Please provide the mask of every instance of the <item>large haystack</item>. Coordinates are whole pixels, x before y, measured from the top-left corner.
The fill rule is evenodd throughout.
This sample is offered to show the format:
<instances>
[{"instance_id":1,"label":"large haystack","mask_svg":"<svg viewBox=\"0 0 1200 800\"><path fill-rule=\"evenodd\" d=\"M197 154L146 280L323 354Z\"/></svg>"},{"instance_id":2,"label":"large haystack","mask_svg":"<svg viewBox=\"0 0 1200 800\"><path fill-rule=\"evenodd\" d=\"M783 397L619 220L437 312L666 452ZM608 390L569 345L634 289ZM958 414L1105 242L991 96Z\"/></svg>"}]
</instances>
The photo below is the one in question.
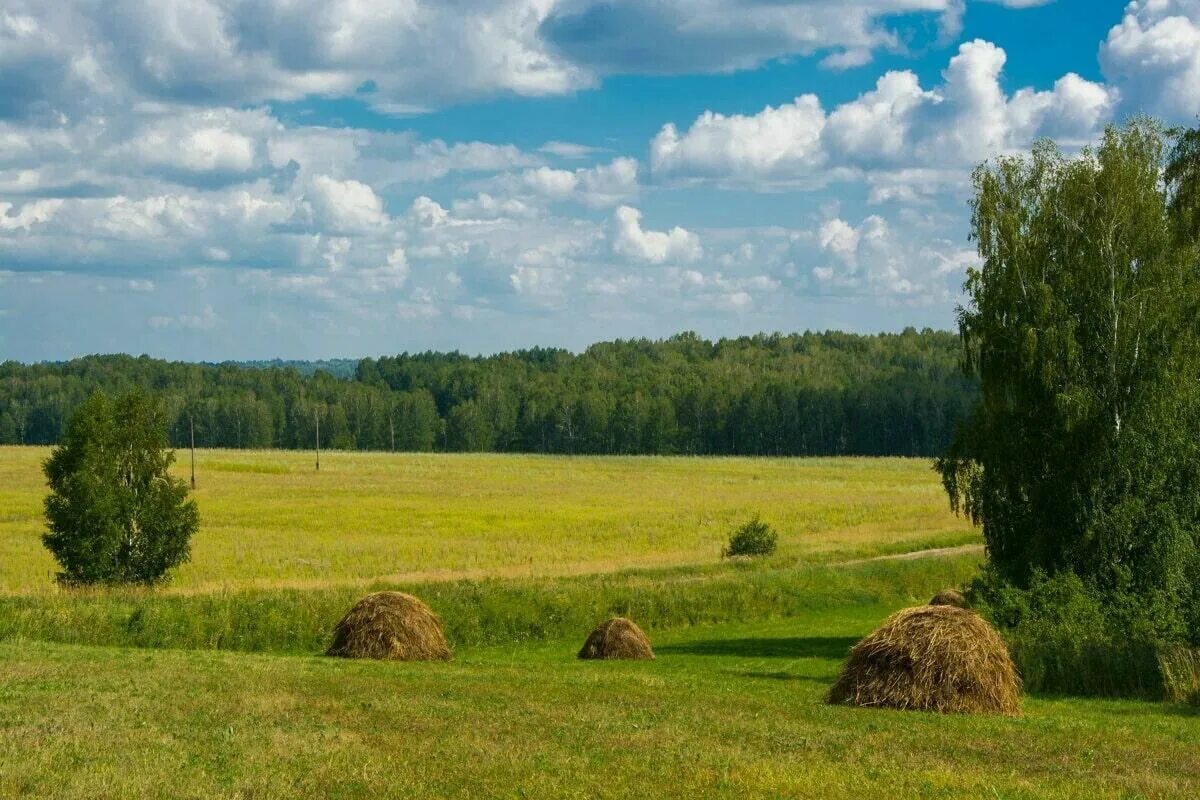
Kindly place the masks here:
<instances>
[{"instance_id":1,"label":"large haystack","mask_svg":"<svg viewBox=\"0 0 1200 800\"><path fill-rule=\"evenodd\" d=\"M412 661L417 660L444 660L450 658L450 651L444 637L440 620L422 601L408 594L392 591L384 591L368 595L360 600L334 628L333 640L326 655L345 657Z\"/></svg>"},{"instance_id":2,"label":"large haystack","mask_svg":"<svg viewBox=\"0 0 1200 800\"><path fill-rule=\"evenodd\" d=\"M977 713L1020 714L1021 683L1003 640L991 626L974 612L947 605L929 605L901 610L852 648L838 680L828 695L828 702L858 706L937 711L944 713Z\"/></svg>"},{"instance_id":3,"label":"large haystack","mask_svg":"<svg viewBox=\"0 0 1200 800\"><path fill-rule=\"evenodd\" d=\"M653 660L655 657L648 637L636 624L626 618L616 617L603 622L590 633L578 655L579 659L614 659Z\"/></svg>"},{"instance_id":4,"label":"large haystack","mask_svg":"<svg viewBox=\"0 0 1200 800\"><path fill-rule=\"evenodd\" d=\"M931 598L928 605L941 605L952 606L960 608L969 608L970 605L966 597L960 592L953 588L948 588L940 591Z\"/></svg>"}]
</instances>

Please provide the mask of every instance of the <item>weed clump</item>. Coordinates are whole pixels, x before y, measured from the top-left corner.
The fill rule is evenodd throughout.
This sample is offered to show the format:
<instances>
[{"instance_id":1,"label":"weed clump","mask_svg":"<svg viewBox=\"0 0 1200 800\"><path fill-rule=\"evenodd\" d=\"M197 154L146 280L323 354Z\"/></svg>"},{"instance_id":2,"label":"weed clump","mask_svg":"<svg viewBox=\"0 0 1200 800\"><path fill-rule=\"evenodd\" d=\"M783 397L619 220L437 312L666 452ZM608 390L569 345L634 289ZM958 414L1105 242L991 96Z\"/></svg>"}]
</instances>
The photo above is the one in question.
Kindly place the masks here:
<instances>
[{"instance_id":1,"label":"weed clump","mask_svg":"<svg viewBox=\"0 0 1200 800\"><path fill-rule=\"evenodd\" d=\"M650 641L640 627L630 620L620 617L614 617L600 624L590 633L578 654L578 658L587 660L598 659L650 660L655 658Z\"/></svg>"},{"instance_id":2,"label":"weed clump","mask_svg":"<svg viewBox=\"0 0 1200 800\"><path fill-rule=\"evenodd\" d=\"M831 704L932 711L943 713L988 713L1020 715L1021 682L1003 640L991 626L974 612L948 605L928 605L900 610L887 619L880 627L852 648L841 674L826 699Z\"/></svg>"},{"instance_id":3,"label":"weed clump","mask_svg":"<svg viewBox=\"0 0 1200 800\"><path fill-rule=\"evenodd\" d=\"M722 557L729 558L743 556L760 556L771 555L776 551L778 535L768 523L764 522L756 515L748 522L739 527L732 533L728 544L722 552Z\"/></svg>"},{"instance_id":4,"label":"weed clump","mask_svg":"<svg viewBox=\"0 0 1200 800\"><path fill-rule=\"evenodd\" d=\"M326 654L330 656L410 661L449 659L451 654L443 633L441 622L428 606L413 596L396 591L383 591L368 595L356 603L334 628L333 641Z\"/></svg>"}]
</instances>

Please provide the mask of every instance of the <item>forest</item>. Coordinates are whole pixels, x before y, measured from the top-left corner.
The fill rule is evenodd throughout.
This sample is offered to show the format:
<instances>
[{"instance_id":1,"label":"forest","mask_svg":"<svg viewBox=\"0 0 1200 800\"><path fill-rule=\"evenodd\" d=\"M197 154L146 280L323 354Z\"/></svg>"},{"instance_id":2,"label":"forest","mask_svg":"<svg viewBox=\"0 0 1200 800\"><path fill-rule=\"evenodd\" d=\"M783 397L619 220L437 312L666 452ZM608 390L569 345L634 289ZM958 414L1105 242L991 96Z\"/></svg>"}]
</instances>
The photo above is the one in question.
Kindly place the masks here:
<instances>
[{"instance_id":1,"label":"forest","mask_svg":"<svg viewBox=\"0 0 1200 800\"><path fill-rule=\"evenodd\" d=\"M909 329L899 333L864 335L836 332L758 335L710 341L688 331L663 340L620 340L595 344L580 353L540 348L483 356L429 352L361 359L349 378L297 362L187 363L124 355L97 355L57 363L0 363L0 444L56 444L72 411L97 389L113 395L136 385L157 394L165 404L172 444L186 447L193 433L199 447L305 449L315 445L319 425L322 448L413 451L478 451L580 454L808 455L935 455L943 450L978 395L976 382L962 371L959 337L949 332Z\"/></svg>"}]
</instances>

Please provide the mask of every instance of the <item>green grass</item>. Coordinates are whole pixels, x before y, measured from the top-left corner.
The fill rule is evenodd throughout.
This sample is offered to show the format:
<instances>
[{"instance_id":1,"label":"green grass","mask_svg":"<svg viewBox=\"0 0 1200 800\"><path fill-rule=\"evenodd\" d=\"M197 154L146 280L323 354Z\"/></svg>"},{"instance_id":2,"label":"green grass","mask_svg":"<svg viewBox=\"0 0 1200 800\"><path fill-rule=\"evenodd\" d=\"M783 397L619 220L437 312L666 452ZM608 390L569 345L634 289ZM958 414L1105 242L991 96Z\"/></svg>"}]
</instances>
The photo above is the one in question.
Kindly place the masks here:
<instances>
[{"instance_id":1,"label":"green grass","mask_svg":"<svg viewBox=\"0 0 1200 800\"><path fill-rule=\"evenodd\" d=\"M1142 702L1027 699L1025 718L963 717L829 707L821 703L846 648L893 608L886 604L813 611L765 623L652 630L659 660L641 663L579 662L572 658L582 636L517 647L461 648L450 663L411 664L354 662L307 656L115 649L21 642L0 643L0 795L118 797L581 797L808 797L835 798L958 797L1045 798L1195 797L1200 788L1200 716Z\"/></svg>"},{"instance_id":2,"label":"green grass","mask_svg":"<svg viewBox=\"0 0 1200 800\"><path fill-rule=\"evenodd\" d=\"M320 474L314 472L311 453L199 451L197 461L200 530L193 541L193 559L174 573L169 589L183 593L246 588L315 588L388 579L403 582L464 578L568 576L624 569L715 563L733 528L758 513L780 533L779 558L823 562L979 541L978 532L949 512L945 496L926 459L766 459L325 453ZM0 593L49 592L57 568L41 543L44 482L40 467L49 449L0 447ZM181 452L177 472L186 475L187 452Z\"/></svg>"},{"instance_id":3,"label":"green grass","mask_svg":"<svg viewBox=\"0 0 1200 800\"><path fill-rule=\"evenodd\" d=\"M53 587L54 566L40 544L43 448L0 448L0 797L488 797L1151 798L1200 796L1200 716L1195 708L1150 702L1028 697L1024 718L962 717L830 707L821 702L848 647L891 612L974 575L979 554L844 563L891 553L978 542L978 533L950 515L928 462L902 459L725 459L327 454L317 475L305 453L211 451L199 454L201 527L192 559L165 588L67 591ZM449 664L351 662L321 657L333 624L365 590L386 587L414 591L441 615L456 654ZM649 630L660 658L652 663L580 663L572 657L591 625L611 614L629 614ZM717 558L730 530L757 512L781 533L778 555L741 564Z\"/></svg>"},{"instance_id":4,"label":"green grass","mask_svg":"<svg viewBox=\"0 0 1200 800\"><path fill-rule=\"evenodd\" d=\"M646 625L660 627L779 618L820 608L842 608L881 603L922 603L944 586L964 583L977 572L979 556L885 561L846 566L778 566L769 560L751 564L722 564L702 569L682 568L539 580L525 579L440 582L417 586L381 584L371 588L395 588L415 592L441 616L452 646L514 644L574 635L613 615L629 616ZM303 590L274 589L196 594L101 590L38 595L0 597L0 640L16 638L111 646L315 653L325 650L332 627L365 590L354 586Z\"/></svg>"}]
</instances>

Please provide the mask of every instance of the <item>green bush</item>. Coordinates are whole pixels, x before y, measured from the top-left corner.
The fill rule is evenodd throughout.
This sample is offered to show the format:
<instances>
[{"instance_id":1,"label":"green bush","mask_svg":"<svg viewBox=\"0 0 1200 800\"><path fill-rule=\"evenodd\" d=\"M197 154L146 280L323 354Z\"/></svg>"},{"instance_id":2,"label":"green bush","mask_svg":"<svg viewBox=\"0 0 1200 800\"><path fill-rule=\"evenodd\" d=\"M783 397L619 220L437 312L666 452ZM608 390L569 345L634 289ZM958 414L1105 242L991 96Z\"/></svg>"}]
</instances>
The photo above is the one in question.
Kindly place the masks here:
<instances>
[{"instance_id":1,"label":"green bush","mask_svg":"<svg viewBox=\"0 0 1200 800\"><path fill-rule=\"evenodd\" d=\"M777 534L770 525L764 522L756 515L748 522L739 527L732 533L728 544L722 553L724 557L739 556L761 556L773 554L777 548Z\"/></svg>"},{"instance_id":2,"label":"green bush","mask_svg":"<svg viewBox=\"0 0 1200 800\"><path fill-rule=\"evenodd\" d=\"M1164 683L1158 660L1159 643L1150 622L1124 619L1118 624L1111 611L1074 573L1061 573L1051 576L1036 571L1029 590L1019 590L987 574L971 588L976 607L996 624L1007 641L1027 691L1042 693L1159 698L1164 695Z\"/></svg>"}]
</instances>

